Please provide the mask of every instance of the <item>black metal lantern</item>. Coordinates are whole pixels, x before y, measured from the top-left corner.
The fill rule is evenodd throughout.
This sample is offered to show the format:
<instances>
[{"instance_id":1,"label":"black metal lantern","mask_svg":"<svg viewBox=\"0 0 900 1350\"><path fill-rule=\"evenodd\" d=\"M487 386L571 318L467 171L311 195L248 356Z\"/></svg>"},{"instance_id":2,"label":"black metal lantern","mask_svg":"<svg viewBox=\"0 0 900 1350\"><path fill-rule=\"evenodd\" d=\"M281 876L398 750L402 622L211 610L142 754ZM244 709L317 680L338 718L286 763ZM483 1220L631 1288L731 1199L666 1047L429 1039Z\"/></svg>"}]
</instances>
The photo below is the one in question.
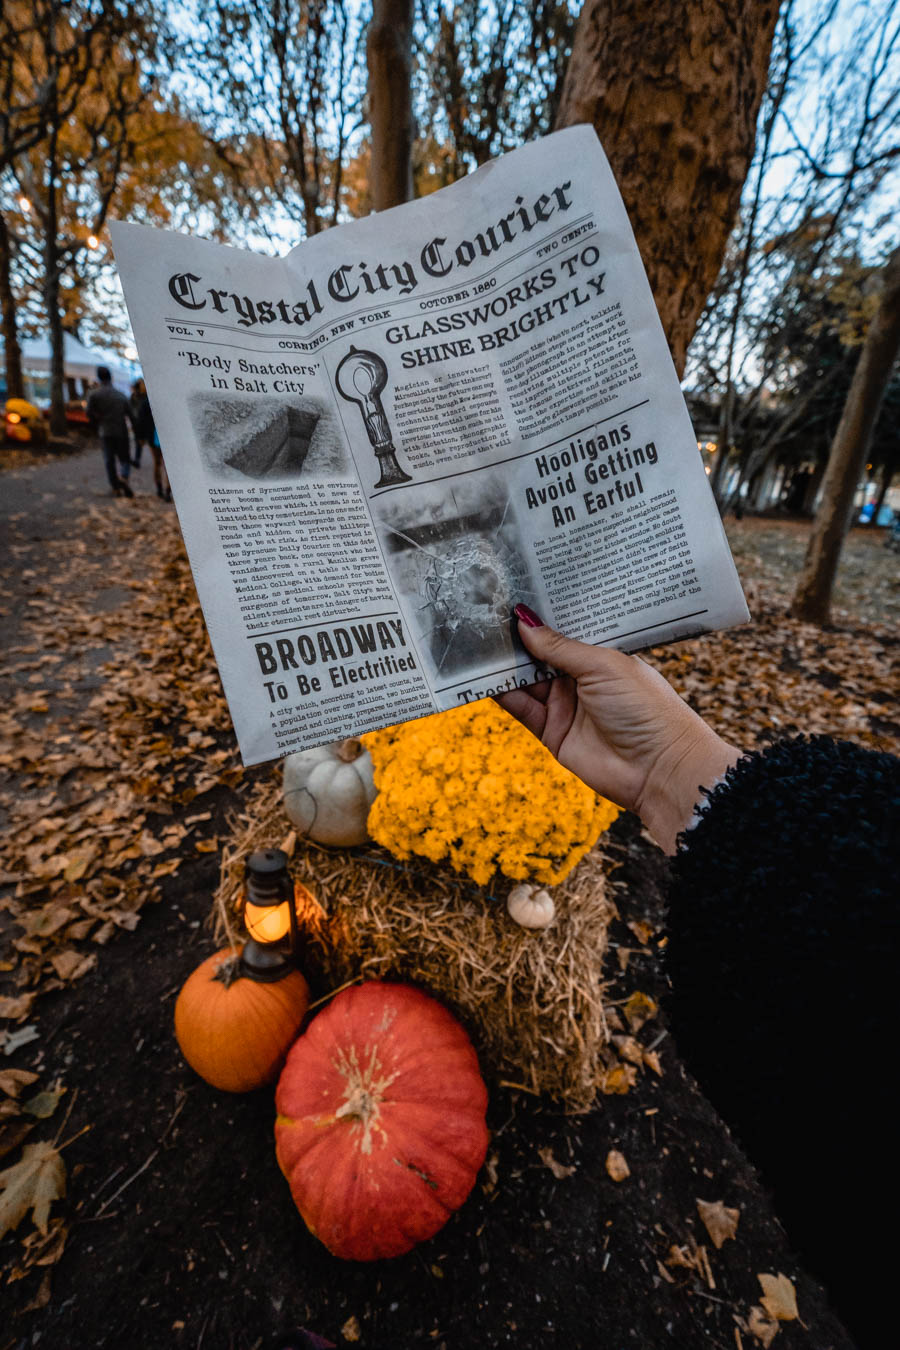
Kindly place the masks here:
<instances>
[{"instance_id":1,"label":"black metal lantern","mask_svg":"<svg viewBox=\"0 0 900 1350\"><path fill-rule=\"evenodd\" d=\"M287 856L281 849L262 849L254 852L247 858L241 915L249 937L242 954L242 964L253 978L265 982L278 980L295 968L298 949L298 933L293 881L289 873Z\"/></svg>"}]
</instances>

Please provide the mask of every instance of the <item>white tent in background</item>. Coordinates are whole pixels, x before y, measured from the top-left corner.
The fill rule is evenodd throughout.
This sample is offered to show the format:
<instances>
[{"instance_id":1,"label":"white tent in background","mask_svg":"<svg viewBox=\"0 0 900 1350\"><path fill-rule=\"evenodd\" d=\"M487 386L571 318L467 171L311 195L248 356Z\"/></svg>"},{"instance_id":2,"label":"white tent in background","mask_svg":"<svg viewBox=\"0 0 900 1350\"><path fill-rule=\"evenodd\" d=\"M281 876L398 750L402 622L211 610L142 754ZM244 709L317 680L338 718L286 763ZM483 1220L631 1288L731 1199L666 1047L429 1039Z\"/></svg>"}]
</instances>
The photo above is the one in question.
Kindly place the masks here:
<instances>
[{"instance_id":1,"label":"white tent in background","mask_svg":"<svg viewBox=\"0 0 900 1350\"><path fill-rule=\"evenodd\" d=\"M96 382L97 365L106 365L110 370L114 386L126 394L130 391L131 383L141 374L138 367L129 367L87 347L70 334L64 333L64 371L67 397L74 399L82 396L86 386ZM25 339L21 342L23 373L28 397L40 404L49 403L49 376L51 360L51 351L49 338Z\"/></svg>"}]
</instances>

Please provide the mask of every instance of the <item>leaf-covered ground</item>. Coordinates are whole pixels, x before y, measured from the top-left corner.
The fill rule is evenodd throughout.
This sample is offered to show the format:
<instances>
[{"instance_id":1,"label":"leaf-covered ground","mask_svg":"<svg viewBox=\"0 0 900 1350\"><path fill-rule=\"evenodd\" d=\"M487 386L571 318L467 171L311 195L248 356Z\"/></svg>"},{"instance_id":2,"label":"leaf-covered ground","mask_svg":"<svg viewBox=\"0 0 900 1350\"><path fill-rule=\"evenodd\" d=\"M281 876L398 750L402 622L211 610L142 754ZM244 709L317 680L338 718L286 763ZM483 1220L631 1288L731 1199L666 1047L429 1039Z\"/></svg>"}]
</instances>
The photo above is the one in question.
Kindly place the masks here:
<instances>
[{"instance_id":1,"label":"leaf-covered ground","mask_svg":"<svg viewBox=\"0 0 900 1350\"><path fill-rule=\"evenodd\" d=\"M882 547L884 532L855 529L849 536L842 554L831 624L825 629L795 620L787 614L791 595L803 558L809 527L807 523L746 518L739 522L728 521L727 532L752 617L748 625L654 651L651 659L722 735L745 748L785 735L823 733L896 752L900 749L900 714L897 697L900 639L900 556Z\"/></svg>"},{"instance_id":2,"label":"leaf-covered ground","mask_svg":"<svg viewBox=\"0 0 900 1350\"><path fill-rule=\"evenodd\" d=\"M852 627L860 622L886 628L896 636L900 619L900 569L898 555L885 548L886 531L882 528L856 527L850 532L843 549L835 588L832 618L835 623ZM788 602L803 562L810 526L806 521L745 517L739 521L728 517L725 530L739 571L752 591L761 586L772 598Z\"/></svg>"},{"instance_id":3,"label":"leaf-covered ground","mask_svg":"<svg viewBox=\"0 0 900 1350\"><path fill-rule=\"evenodd\" d=\"M0 1230L0 1350L40 1343L61 1350L99 1346L272 1347L302 1326L338 1343L375 1347L536 1345L758 1347L851 1346L820 1289L791 1250L761 1184L730 1134L684 1072L657 1008L665 986L656 937L663 923L664 864L632 818L622 817L607 842L621 920L614 925L608 1002L618 1017L625 1092L574 1119L515 1091L492 1091L490 1159L471 1198L440 1235L404 1259L372 1266L342 1266L306 1233L273 1159L271 1093L228 1098L199 1083L178 1056L171 1031L173 999L186 976L211 949L204 927L229 813L267 769L242 772L172 509L151 495L149 466L142 469L134 502L108 498L98 451L0 469L4 519L0 637L5 647L0 754ZM803 550L806 526L744 519L728 527L755 621L747 627L655 652L652 657L719 730L745 746L794 730L825 731L896 750L900 745L896 697L897 558L860 530L848 541L834 626L825 632L785 618L784 603Z\"/></svg>"}]
</instances>

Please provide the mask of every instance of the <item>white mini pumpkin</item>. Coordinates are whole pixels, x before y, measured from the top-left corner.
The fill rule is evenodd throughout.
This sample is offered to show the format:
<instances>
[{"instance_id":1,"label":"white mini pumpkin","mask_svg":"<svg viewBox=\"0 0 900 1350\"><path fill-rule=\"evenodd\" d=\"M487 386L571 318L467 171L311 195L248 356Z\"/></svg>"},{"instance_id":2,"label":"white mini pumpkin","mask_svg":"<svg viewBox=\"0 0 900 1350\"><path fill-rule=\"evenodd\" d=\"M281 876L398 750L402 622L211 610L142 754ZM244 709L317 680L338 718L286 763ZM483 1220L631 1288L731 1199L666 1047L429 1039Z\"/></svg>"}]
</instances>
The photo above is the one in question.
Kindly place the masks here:
<instances>
[{"instance_id":1,"label":"white mini pumpkin","mask_svg":"<svg viewBox=\"0 0 900 1350\"><path fill-rule=\"evenodd\" d=\"M555 905L547 889L538 890L526 882L512 888L507 899L507 908L510 915L520 926L531 929L541 929L549 926L555 916Z\"/></svg>"},{"instance_id":2,"label":"white mini pumpkin","mask_svg":"<svg viewBox=\"0 0 900 1350\"><path fill-rule=\"evenodd\" d=\"M366 824L369 810L376 795L371 758L357 738L349 739L287 756L284 763L283 786L286 813L298 832L319 843L339 847L348 847L364 843L369 837Z\"/></svg>"}]
</instances>

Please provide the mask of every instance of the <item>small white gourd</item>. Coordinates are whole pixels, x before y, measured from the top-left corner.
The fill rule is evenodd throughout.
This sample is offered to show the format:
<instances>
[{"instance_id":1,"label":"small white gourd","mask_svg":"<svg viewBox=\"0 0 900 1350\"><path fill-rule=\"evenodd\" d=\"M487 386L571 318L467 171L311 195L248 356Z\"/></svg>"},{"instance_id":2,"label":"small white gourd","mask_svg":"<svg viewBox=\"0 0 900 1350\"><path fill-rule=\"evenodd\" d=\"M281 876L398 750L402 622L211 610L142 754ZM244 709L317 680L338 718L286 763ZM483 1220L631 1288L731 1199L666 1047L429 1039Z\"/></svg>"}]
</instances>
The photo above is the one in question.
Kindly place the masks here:
<instances>
[{"instance_id":1,"label":"small white gourd","mask_svg":"<svg viewBox=\"0 0 900 1350\"><path fill-rule=\"evenodd\" d=\"M547 890L536 890L533 886L526 884L516 885L510 892L507 901L507 908L510 915L520 926L531 929L541 929L549 926L555 915L555 907L552 898Z\"/></svg>"},{"instance_id":2,"label":"small white gourd","mask_svg":"<svg viewBox=\"0 0 900 1350\"><path fill-rule=\"evenodd\" d=\"M285 758L283 780L285 810L292 823L302 835L322 844L339 847L350 847L364 843L369 837L367 829L368 812L376 795L371 758L358 739L348 738L343 741L289 755Z\"/></svg>"}]
</instances>

